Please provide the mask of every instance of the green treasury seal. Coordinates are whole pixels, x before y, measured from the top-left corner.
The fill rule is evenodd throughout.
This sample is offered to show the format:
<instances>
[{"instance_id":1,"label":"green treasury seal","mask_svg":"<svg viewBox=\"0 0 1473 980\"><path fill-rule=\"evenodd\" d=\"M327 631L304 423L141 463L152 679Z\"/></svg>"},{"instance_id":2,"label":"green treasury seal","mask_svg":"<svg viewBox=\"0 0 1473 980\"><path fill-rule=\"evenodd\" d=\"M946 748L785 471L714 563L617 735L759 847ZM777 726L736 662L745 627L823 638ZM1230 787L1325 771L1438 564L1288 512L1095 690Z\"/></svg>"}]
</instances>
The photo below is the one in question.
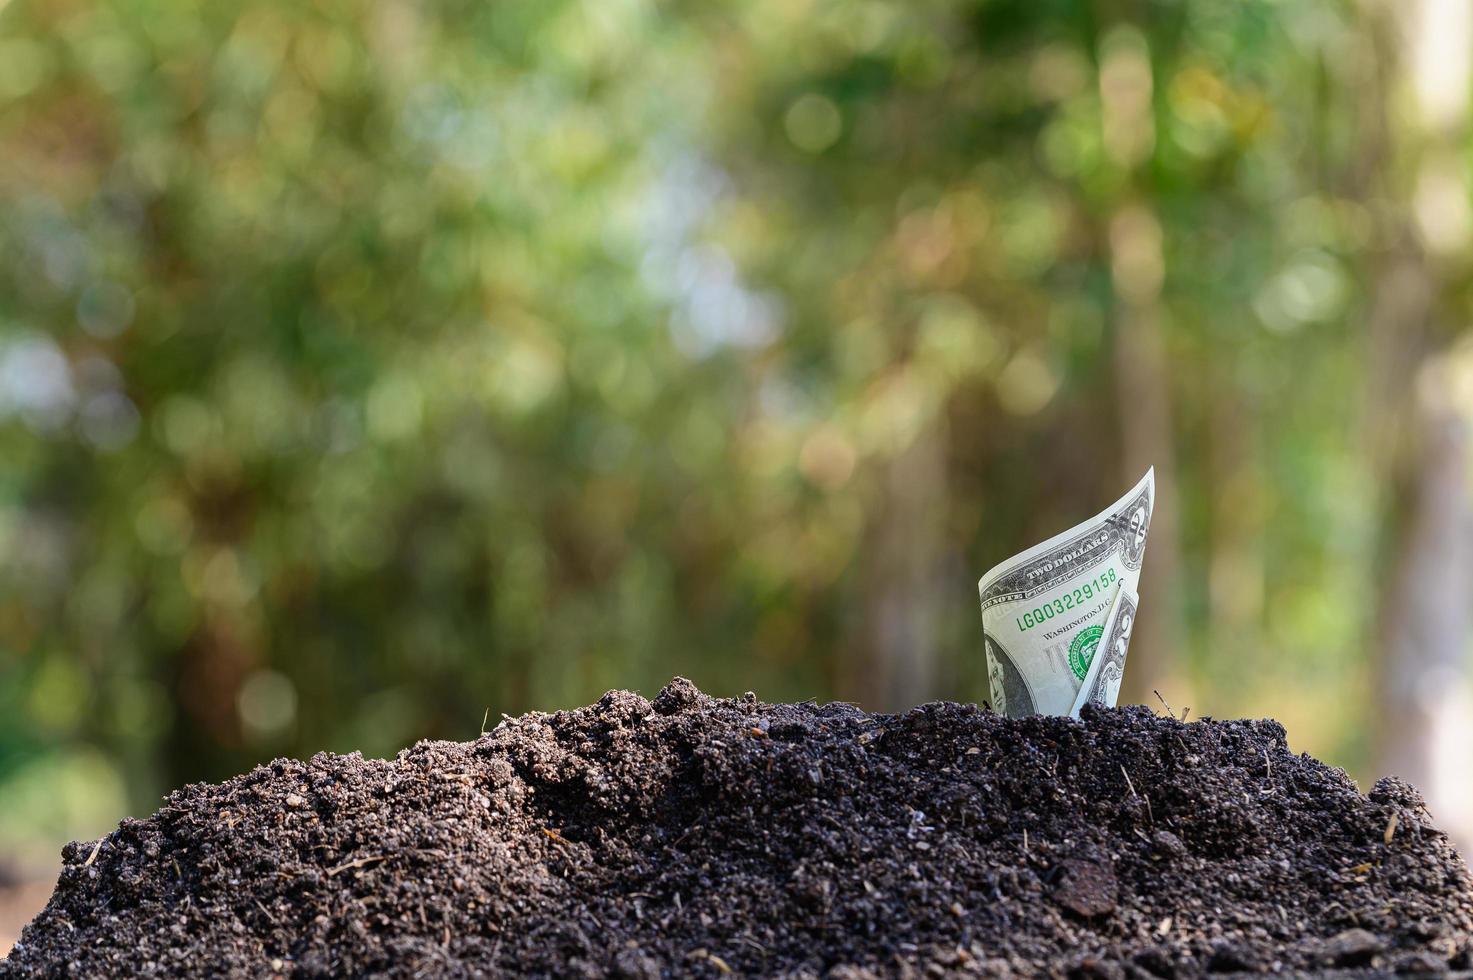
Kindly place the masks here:
<instances>
[{"instance_id":1,"label":"green treasury seal","mask_svg":"<svg viewBox=\"0 0 1473 980\"><path fill-rule=\"evenodd\" d=\"M1080 680L1084 679L1094 657L1103 632L1103 625L1093 625L1079 631L1071 643L1068 658L1071 669Z\"/></svg>"}]
</instances>

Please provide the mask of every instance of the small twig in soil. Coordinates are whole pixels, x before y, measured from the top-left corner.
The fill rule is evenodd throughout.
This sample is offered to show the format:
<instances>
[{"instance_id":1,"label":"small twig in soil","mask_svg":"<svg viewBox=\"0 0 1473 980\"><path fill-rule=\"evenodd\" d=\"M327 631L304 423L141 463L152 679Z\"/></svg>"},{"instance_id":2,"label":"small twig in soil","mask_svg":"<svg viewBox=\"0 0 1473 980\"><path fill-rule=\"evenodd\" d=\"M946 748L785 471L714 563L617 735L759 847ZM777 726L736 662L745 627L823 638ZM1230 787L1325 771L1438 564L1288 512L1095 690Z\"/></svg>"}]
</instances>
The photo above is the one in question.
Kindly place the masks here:
<instances>
[{"instance_id":1,"label":"small twig in soil","mask_svg":"<svg viewBox=\"0 0 1473 980\"><path fill-rule=\"evenodd\" d=\"M1176 714L1174 710L1158 690L1153 689L1153 692L1163 705L1165 707L1168 717L1175 718Z\"/></svg>"},{"instance_id":2,"label":"small twig in soil","mask_svg":"<svg viewBox=\"0 0 1473 980\"><path fill-rule=\"evenodd\" d=\"M1399 820L1399 813L1393 812L1384 831L1384 842L1387 846L1391 844L1397 828Z\"/></svg>"},{"instance_id":3,"label":"small twig in soil","mask_svg":"<svg viewBox=\"0 0 1473 980\"><path fill-rule=\"evenodd\" d=\"M257 899L253 899L254 903L269 920L275 925L279 926L280 924L279 920Z\"/></svg>"},{"instance_id":4,"label":"small twig in soil","mask_svg":"<svg viewBox=\"0 0 1473 980\"><path fill-rule=\"evenodd\" d=\"M480 733L483 737L487 732L487 723L489 719L489 706L488 706L483 716L483 721L481 726Z\"/></svg>"},{"instance_id":5,"label":"small twig in soil","mask_svg":"<svg viewBox=\"0 0 1473 980\"><path fill-rule=\"evenodd\" d=\"M1120 770L1133 797L1139 797L1127 772L1123 765L1121 765Z\"/></svg>"},{"instance_id":6,"label":"small twig in soil","mask_svg":"<svg viewBox=\"0 0 1473 980\"><path fill-rule=\"evenodd\" d=\"M721 974L730 974L733 972L730 966L720 957L703 948L699 948L688 954L688 959L703 959L709 961Z\"/></svg>"},{"instance_id":7,"label":"small twig in soil","mask_svg":"<svg viewBox=\"0 0 1473 980\"><path fill-rule=\"evenodd\" d=\"M542 831L545 835L561 845L566 846L571 846L571 842L567 841L557 830L543 827Z\"/></svg>"},{"instance_id":8,"label":"small twig in soil","mask_svg":"<svg viewBox=\"0 0 1473 980\"><path fill-rule=\"evenodd\" d=\"M387 855L378 855L376 856L370 856L349 861L334 868L330 869L326 872L328 877L333 877L342 872L348 870L361 868L373 863L381 862L387 859Z\"/></svg>"},{"instance_id":9,"label":"small twig in soil","mask_svg":"<svg viewBox=\"0 0 1473 980\"><path fill-rule=\"evenodd\" d=\"M700 824L692 824L674 841L669 846L672 848L679 845L693 833L701 829ZM770 772L772 764L769 759L768 767Z\"/></svg>"},{"instance_id":10,"label":"small twig in soil","mask_svg":"<svg viewBox=\"0 0 1473 980\"><path fill-rule=\"evenodd\" d=\"M91 866L95 861L99 854L104 840L100 838L94 847L89 856L85 861L82 866L87 867Z\"/></svg>"}]
</instances>

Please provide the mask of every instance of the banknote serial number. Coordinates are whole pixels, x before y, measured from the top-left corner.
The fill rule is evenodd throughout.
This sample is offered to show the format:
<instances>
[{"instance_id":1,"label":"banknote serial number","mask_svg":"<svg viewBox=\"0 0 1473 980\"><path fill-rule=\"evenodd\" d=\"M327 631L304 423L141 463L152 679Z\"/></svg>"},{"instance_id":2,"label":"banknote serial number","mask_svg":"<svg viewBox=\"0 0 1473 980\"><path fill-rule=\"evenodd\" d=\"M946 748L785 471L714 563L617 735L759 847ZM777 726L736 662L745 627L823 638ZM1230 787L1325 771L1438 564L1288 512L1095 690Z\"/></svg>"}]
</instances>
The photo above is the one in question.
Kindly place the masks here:
<instances>
[{"instance_id":1,"label":"banknote serial number","mask_svg":"<svg viewBox=\"0 0 1473 980\"><path fill-rule=\"evenodd\" d=\"M1014 617L1020 632L1024 632L1084 604L1088 600L1104 595L1110 585L1119 581L1116 569L1108 568L1099 575L1060 597L1024 613L1021 617Z\"/></svg>"}]
</instances>

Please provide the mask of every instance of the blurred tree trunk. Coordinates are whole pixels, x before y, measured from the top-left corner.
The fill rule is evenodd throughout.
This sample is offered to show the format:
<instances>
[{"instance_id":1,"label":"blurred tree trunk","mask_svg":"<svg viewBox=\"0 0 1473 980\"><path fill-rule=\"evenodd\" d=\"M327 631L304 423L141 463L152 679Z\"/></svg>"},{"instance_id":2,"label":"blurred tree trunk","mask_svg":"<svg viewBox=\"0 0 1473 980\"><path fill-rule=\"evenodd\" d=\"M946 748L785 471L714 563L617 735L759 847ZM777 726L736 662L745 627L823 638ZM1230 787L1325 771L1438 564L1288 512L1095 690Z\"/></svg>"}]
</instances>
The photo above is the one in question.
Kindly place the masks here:
<instances>
[{"instance_id":1,"label":"blurred tree trunk","mask_svg":"<svg viewBox=\"0 0 1473 980\"><path fill-rule=\"evenodd\" d=\"M1421 370L1413 418L1415 451L1403 455L1406 505L1394 527L1399 527L1396 558L1382 600L1376 687L1380 771L1404 777L1422 790L1435 816L1464 848L1473 842L1466 762L1470 704L1467 691L1468 599L1473 578L1473 542L1470 538L1468 424L1461 411L1446 396L1448 365L1435 360Z\"/></svg>"},{"instance_id":2,"label":"blurred tree trunk","mask_svg":"<svg viewBox=\"0 0 1473 980\"><path fill-rule=\"evenodd\" d=\"M1108 225L1108 254L1114 298L1114 371L1122 449L1119 487L1132 486L1149 467L1155 466L1155 503L1139 589L1141 599L1122 696L1124 702L1154 703L1153 689L1184 700L1176 594L1179 566L1172 413L1161 295L1166 270L1160 222L1147 202L1148 194L1136 200L1128 192L1115 208ZM1148 167L1156 141L1153 105L1156 84L1147 35L1122 22L1096 39L1104 151L1143 188L1149 185Z\"/></svg>"},{"instance_id":3,"label":"blurred tree trunk","mask_svg":"<svg viewBox=\"0 0 1473 980\"><path fill-rule=\"evenodd\" d=\"M1213 371L1208 468L1203 482L1209 496L1210 528L1209 564L1207 574L1208 618L1207 651L1210 658L1242 663L1257 654L1265 640L1263 624L1266 585L1265 524L1266 467L1262 409L1234 377L1231 364ZM1203 705L1209 713L1219 708Z\"/></svg>"},{"instance_id":4,"label":"blurred tree trunk","mask_svg":"<svg viewBox=\"0 0 1473 980\"><path fill-rule=\"evenodd\" d=\"M864 605L858 639L853 648L861 659L857 669L844 671L839 680L842 696L872 710L900 711L935 697L938 625L942 607L942 566L946 559L945 520L947 501L944 436L934 425L922 430L913 443L887 464L883 482L883 499L876 505L864 561Z\"/></svg>"},{"instance_id":5,"label":"blurred tree trunk","mask_svg":"<svg viewBox=\"0 0 1473 980\"><path fill-rule=\"evenodd\" d=\"M1395 774L1419 787L1436 819L1466 853L1473 844L1473 803L1466 773L1466 749L1473 740L1467 679L1470 621L1467 607L1473 582L1473 523L1470 500L1467 408L1455 398L1459 352L1436 352L1432 328L1439 283L1426 256L1409 241L1388 252L1385 269L1378 278L1370 326L1367 436L1376 482L1383 487L1380 562L1386 573L1371 579L1379 588L1372 681L1377 774Z\"/></svg>"},{"instance_id":6,"label":"blurred tree trunk","mask_svg":"<svg viewBox=\"0 0 1473 980\"><path fill-rule=\"evenodd\" d=\"M1367 158L1385 183L1398 168L1413 175L1409 193L1372 185L1367 194L1397 197L1414 219L1398 232L1377 279L1368 350L1370 386L1366 431L1379 484L1391 489L1384 503L1382 559L1390 570L1381 583L1374 675L1378 771L1403 776L1421 789L1435 817L1465 850L1473 841L1473 803L1464 759L1472 734L1468 678L1469 616L1467 609L1473 577L1468 468L1469 408L1456 380L1473 368L1467 353L1443 338L1460 331L1440 302L1445 265L1465 260L1468 247L1467 184L1452 156L1461 140L1468 100L1473 29L1461 0L1425 0L1368 7L1374 65L1395 65L1392 72L1374 73L1366 94L1377 108L1366 129ZM1396 90L1389 77L1411 89L1419 114L1406 121L1391 109Z\"/></svg>"},{"instance_id":7,"label":"blurred tree trunk","mask_svg":"<svg viewBox=\"0 0 1473 980\"><path fill-rule=\"evenodd\" d=\"M1157 310L1132 310L1127 312L1130 321L1119 326L1115 360L1123 448L1120 484L1126 488L1154 465L1156 499L1139 589L1142 598L1131 649L1131 659L1122 702L1156 704L1154 691L1159 690L1177 709L1190 703L1180 665L1180 631L1176 616L1180 560L1180 548L1176 508L1175 464L1166 361Z\"/></svg>"},{"instance_id":8,"label":"blurred tree trunk","mask_svg":"<svg viewBox=\"0 0 1473 980\"><path fill-rule=\"evenodd\" d=\"M1113 218L1109 232L1113 281L1117 298L1114 365L1122 451L1117 493L1135 483L1149 467L1155 466L1156 499L1139 590L1142 595L1121 702L1156 704L1154 691L1158 690L1179 709L1191 701L1181 669L1176 587L1179 579L1180 549L1176 509L1175 459L1167 356L1161 320L1160 288L1164 272L1160 228L1153 214L1140 205L1127 205Z\"/></svg>"}]
</instances>

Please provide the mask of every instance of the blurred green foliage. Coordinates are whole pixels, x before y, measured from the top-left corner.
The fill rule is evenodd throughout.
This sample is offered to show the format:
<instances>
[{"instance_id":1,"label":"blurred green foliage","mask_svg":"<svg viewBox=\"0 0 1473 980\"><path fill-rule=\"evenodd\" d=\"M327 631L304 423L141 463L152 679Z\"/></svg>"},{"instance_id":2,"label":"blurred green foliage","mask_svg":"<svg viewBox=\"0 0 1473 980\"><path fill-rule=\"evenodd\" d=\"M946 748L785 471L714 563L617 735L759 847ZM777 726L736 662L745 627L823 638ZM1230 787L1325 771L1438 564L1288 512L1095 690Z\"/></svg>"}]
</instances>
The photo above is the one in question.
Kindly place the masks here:
<instances>
[{"instance_id":1,"label":"blurred green foliage","mask_svg":"<svg viewBox=\"0 0 1473 980\"><path fill-rule=\"evenodd\" d=\"M984 698L973 582L994 561L1094 511L1132 478L1119 463L1138 407L1113 353L1135 316L1152 316L1162 349L1181 556L1169 602L1197 712L1284 715L1303 746L1357 763L1378 501L1356 447L1365 271L1388 235L1366 178L1364 26L1345 3L757 0L740 4L363 2L10 0L0 12L0 793L14 800L25 786L93 783L92 807L110 817L123 784L141 812L169 785L230 774L265 756L329 748L386 754L420 736L469 737L490 712L574 706L613 686L652 689L679 671L711 690L796 699L852 691L871 606L889 589L885 529L898 487L926 480L940 696ZM0 837L66 832L65 819L39 803L0 813ZM922 439L937 447L941 465L909 475L906 453Z\"/></svg>"}]
</instances>

